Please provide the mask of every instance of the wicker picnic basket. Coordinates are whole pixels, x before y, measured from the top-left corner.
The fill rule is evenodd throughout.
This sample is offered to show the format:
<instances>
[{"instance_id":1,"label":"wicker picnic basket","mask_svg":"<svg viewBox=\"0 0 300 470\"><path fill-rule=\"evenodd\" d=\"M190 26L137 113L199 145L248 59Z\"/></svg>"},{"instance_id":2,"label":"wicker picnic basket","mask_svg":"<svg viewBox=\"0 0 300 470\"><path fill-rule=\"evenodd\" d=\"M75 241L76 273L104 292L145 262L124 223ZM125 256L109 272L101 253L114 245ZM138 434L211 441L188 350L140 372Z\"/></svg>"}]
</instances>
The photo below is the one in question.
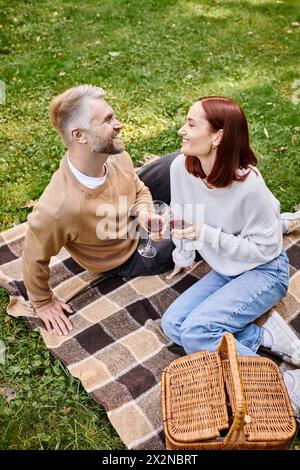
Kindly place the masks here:
<instances>
[{"instance_id":1,"label":"wicker picnic basket","mask_svg":"<svg viewBox=\"0 0 300 470\"><path fill-rule=\"evenodd\" d=\"M175 360L165 368L162 374L162 384L161 391L163 420L167 449L189 450L228 449L286 449L296 433L296 423L287 392L280 372L276 364L269 359L255 356L237 358L234 337L229 333L224 335L216 352L201 351Z\"/></svg>"}]
</instances>

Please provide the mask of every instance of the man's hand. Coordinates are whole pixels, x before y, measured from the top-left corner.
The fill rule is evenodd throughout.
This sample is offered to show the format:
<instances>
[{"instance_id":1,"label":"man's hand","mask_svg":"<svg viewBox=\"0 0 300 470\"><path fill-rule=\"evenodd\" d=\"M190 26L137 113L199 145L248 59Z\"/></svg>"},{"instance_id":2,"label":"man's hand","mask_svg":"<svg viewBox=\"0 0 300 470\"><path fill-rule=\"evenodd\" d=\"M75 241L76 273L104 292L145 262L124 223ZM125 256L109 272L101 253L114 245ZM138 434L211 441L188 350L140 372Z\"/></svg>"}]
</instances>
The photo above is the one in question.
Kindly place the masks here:
<instances>
[{"instance_id":1,"label":"man's hand","mask_svg":"<svg viewBox=\"0 0 300 470\"><path fill-rule=\"evenodd\" d=\"M165 232L167 228L167 224L162 216L154 213L151 208L147 207L143 207L140 211L138 215L139 224L146 229L149 234L149 237L154 241L158 241L162 240ZM151 231L149 233L149 228Z\"/></svg>"},{"instance_id":2,"label":"man's hand","mask_svg":"<svg viewBox=\"0 0 300 470\"><path fill-rule=\"evenodd\" d=\"M198 223L193 223L188 227L181 230L182 229L175 229L171 230L171 233L173 237L177 239L194 240L199 240L201 235L202 229L202 224Z\"/></svg>"},{"instance_id":3,"label":"man's hand","mask_svg":"<svg viewBox=\"0 0 300 470\"><path fill-rule=\"evenodd\" d=\"M67 304L57 301L55 301L51 306L42 311L38 313L39 318L41 318L44 323L46 328L49 333L53 334L53 332L59 335L68 335L73 328L72 324L66 315L65 316L64 310L70 313L73 313L71 307Z\"/></svg>"}]
</instances>

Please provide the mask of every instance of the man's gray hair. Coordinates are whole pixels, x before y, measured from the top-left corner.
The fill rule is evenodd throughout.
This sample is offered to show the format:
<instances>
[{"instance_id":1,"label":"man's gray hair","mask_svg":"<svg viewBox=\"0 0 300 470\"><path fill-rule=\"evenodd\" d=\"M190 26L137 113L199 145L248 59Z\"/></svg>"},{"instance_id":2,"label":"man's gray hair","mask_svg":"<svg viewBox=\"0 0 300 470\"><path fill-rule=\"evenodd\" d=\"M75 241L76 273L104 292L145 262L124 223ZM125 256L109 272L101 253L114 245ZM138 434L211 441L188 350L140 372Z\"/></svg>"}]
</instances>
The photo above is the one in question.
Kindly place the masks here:
<instances>
[{"instance_id":1,"label":"man's gray hair","mask_svg":"<svg viewBox=\"0 0 300 470\"><path fill-rule=\"evenodd\" d=\"M96 99L102 98L106 95L102 88L96 86L85 84L67 90L53 99L50 105L49 111L50 115L50 121L60 135L65 145L68 147L72 141L72 136L71 132L72 128L88 129L90 125L91 117L87 103L88 98Z\"/></svg>"}]
</instances>

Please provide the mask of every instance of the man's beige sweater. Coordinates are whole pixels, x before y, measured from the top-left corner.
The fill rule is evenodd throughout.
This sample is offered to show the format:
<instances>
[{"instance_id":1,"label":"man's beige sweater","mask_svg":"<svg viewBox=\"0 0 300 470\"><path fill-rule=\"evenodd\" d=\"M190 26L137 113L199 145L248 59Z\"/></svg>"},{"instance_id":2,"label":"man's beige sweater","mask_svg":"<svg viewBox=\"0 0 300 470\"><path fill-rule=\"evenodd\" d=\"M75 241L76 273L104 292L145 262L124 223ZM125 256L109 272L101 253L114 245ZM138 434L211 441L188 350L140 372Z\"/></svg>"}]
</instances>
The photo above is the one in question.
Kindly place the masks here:
<instances>
[{"instance_id":1,"label":"man's beige sweater","mask_svg":"<svg viewBox=\"0 0 300 470\"><path fill-rule=\"evenodd\" d=\"M135 239L128 235L128 228L134 221L128 210L132 207L138 209L143 206L151 204L152 198L149 190L135 173L132 161L127 151L118 155L110 156L107 161L108 172L105 182L101 185L92 189L83 186L75 177L69 168L66 154L61 162L60 167L53 175L51 180L34 209L28 218L29 227L26 235L22 259L23 276L29 299L37 312L44 310L55 300L48 284L49 278L49 266L50 258L58 253L64 246L75 261L88 271L99 273L118 267L128 259L136 249L138 244L138 235ZM108 227L111 233L107 234Z\"/></svg>"}]
</instances>

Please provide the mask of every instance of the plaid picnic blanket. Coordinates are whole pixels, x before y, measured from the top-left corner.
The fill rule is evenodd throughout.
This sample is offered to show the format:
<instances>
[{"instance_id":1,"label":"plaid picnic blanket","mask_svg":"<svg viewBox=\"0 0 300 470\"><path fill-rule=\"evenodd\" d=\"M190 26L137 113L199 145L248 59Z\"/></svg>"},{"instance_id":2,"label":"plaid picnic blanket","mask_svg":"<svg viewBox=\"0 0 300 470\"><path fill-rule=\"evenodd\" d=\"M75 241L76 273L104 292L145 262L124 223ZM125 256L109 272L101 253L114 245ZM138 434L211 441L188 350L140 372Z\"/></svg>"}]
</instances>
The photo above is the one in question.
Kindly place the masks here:
<instances>
[{"instance_id":1,"label":"plaid picnic blanket","mask_svg":"<svg viewBox=\"0 0 300 470\"><path fill-rule=\"evenodd\" d=\"M86 272L71 258L65 249L52 259L50 264L51 278L50 284L56 296L64 302L69 302L75 313L71 316L74 328L67 338L48 334L29 303L22 279L20 256L27 227L26 222L0 234L0 286L6 289L11 297L7 310L9 315L26 320L29 329L39 329L48 349L63 362L73 376L79 378L84 388L99 404L104 406L111 422L128 449L164 450L164 438L160 399L160 381L162 369L174 359L183 354L183 350L170 342L164 335L160 327L160 318L171 302L196 281L209 272L210 268L204 261L198 262L192 272L183 274L167 282L163 274L137 278L127 281L120 278L101 280L101 276ZM300 333L300 231L293 234L284 238L284 242L290 262L291 281L288 295L277 305L277 311Z\"/></svg>"}]
</instances>

